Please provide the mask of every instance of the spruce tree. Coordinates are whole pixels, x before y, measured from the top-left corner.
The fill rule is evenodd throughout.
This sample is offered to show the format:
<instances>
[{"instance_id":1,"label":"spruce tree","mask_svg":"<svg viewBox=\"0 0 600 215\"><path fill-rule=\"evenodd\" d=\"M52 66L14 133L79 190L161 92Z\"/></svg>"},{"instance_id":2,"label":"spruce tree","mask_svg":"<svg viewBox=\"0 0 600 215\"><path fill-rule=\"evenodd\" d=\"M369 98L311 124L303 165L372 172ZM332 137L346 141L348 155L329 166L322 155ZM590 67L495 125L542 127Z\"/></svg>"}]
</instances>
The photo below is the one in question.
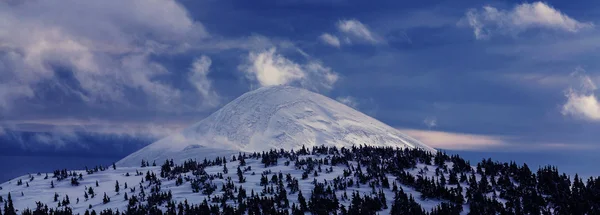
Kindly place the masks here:
<instances>
[{"instance_id":1,"label":"spruce tree","mask_svg":"<svg viewBox=\"0 0 600 215\"><path fill-rule=\"evenodd\" d=\"M92 197L90 198L94 198L95 194L94 195L94 191L92 187L89 187L88 190L88 194Z\"/></svg>"},{"instance_id":2,"label":"spruce tree","mask_svg":"<svg viewBox=\"0 0 600 215\"><path fill-rule=\"evenodd\" d=\"M119 193L120 189L119 183L117 179L115 186L115 192L118 193Z\"/></svg>"},{"instance_id":3,"label":"spruce tree","mask_svg":"<svg viewBox=\"0 0 600 215\"><path fill-rule=\"evenodd\" d=\"M298 194L298 201L300 206L300 210L303 212L307 211L308 209L306 201L302 194L302 193L301 189Z\"/></svg>"},{"instance_id":4,"label":"spruce tree","mask_svg":"<svg viewBox=\"0 0 600 215\"><path fill-rule=\"evenodd\" d=\"M6 203L5 201L4 211L4 215L17 215L16 211L15 211L11 195L10 191L8 194L7 201Z\"/></svg>"},{"instance_id":5,"label":"spruce tree","mask_svg":"<svg viewBox=\"0 0 600 215\"><path fill-rule=\"evenodd\" d=\"M245 183L246 180L244 176L243 177L243 172L241 170L239 166L238 166L237 170L237 174L239 179L239 183Z\"/></svg>"},{"instance_id":6,"label":"spruce tree","mask_svg":"<svg viewBox=\"0 0 600 215\"><path fill-rule=\"evenodd\" d=\"M110 202L110 198L105 194L107 193L104 193L103 203L106 204Z\"/></svg>"}]
</instances>

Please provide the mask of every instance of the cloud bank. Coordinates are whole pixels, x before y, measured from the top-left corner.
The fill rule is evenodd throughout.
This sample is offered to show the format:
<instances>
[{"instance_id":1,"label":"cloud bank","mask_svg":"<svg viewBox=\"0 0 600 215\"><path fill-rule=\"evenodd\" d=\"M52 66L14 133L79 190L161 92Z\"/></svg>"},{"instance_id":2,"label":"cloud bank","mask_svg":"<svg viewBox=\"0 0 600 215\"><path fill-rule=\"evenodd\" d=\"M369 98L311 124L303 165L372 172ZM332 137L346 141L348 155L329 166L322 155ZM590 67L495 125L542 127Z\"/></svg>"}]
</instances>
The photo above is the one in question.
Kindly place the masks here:
<instances>
[{"instance_id":1,"label":"cloud bank","mask_svg":"<svg viewBox=\"0 0 600 215\"><path fill-rule=\"evenodd\" d=\"M488 39L494 34L517 34L524 31L535 28L540 29L549 29L558 31L575 33L583 29L594 27L593 23L581 22L570 17L549 5L543 2L535 2L533 3L525 3L517 5L512 10L503 10L490 6L485 6L481 9L471 9L466 12L466 21L473 30L476 39Z\"/></svg>"},{"instance_id":2,"label":"cloud bank","mask_svg":"<svg viewBox=\"0 0 600 215\"><path fill-rule=\"evenodd\" d=\"M507 145L507 144L503 138L493 136L458 133L425 130L403 129L398 129L403 133L415 138L429 146L440 149L457 150L481 150L499 147Z\"/></svg>"},{"instance_id":3,"label":"cloud bank","mask_svg":"<svg viewBox=\"0 0 600 215\"><path fill-rule=\"evenodd\" d=\"M171 102L180 99L180 90L166 83L157 81L156 77L172 74L164 66L154 60L151 56L179 50L185 47L187 41L209 37L202 24L193 20L184 7L175 1L161 0L135 0L126 2L115 0L82 3L74 0L63 1L28 1L12 3L0 2L0 43L0 109L8 109L15 100L38 97L42 89L51 88L90 104L118 103L133 106L128 95L129 91L138 91L151 103L155 103L157 108L167 108ZM59 78L65 72L74 80L67 82Z\"/></svg>"}]
</instances>

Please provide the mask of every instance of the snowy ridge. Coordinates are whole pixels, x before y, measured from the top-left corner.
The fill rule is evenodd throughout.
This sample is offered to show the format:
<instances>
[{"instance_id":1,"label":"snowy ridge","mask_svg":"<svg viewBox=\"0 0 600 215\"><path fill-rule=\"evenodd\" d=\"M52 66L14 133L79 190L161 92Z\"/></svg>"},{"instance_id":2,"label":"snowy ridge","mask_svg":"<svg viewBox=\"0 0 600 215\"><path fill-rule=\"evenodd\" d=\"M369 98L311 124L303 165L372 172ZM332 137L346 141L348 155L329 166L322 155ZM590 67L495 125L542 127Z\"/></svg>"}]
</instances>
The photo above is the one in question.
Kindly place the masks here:
<instances>
[{"instance_id":1,"label":"snowy ridge","mask_svg":"<svg viewBox=\"0 0 600 215\"><path fill-rule=\"evenodd\" d=\"M303 89L285 86L275 86L262 88L246 93L228 104L205 119L189 127L180 133L160 140L138 151L118 162L122 166L137 166L142 159L162 161L173 158L179 161L190 159L202 159L206 156L213 158L212 154L224 155L239 152L267 151L271 149L298 149L303 146L310 147L320 145L342 147L347 147L364 144L374 146L383 146L405 148L421 148L435 153L434 149L371 117L329 98Z\"/></svg>"},{"instance_id":2,"label":"snowy ridge","mask_svg":"<svg viewBox=\"0 0 600 215\"><path fill-rule=\"evenodd\" d=\"M142 199L150 197L150 191L156 184L147 180L147 174L161 175L161 163L157 162L157 166L133 167L107 167L98 171L89 172L82 170L68 171L69 176L64 179L59 180L50 173L40 173L21 176L0 185L0 195L6 200L10 192L15 206L19 213L27 209L35 209L37 201L52 208L65 208L65 205L56 207L67 198L71 201L67 206L72 209L73 214L84 214L86 210L100 212L107 209L123 212L127 210L129 203L128 199L134 196ZM264 189L275 184L270 182L268 186L261 184L261 178L264 173L269 180L276 174L290 175L299 182L298 187L308 201L315 186L314 182L324 182L331 186L333 181L345 178L344 171L350 169L345 165L322 165L315 166L313 171L303 179L303 174L308 168L306 164L298 166L290 159L278 158L275 165L266 166L259 157L246 158L243 166L237 161L228 156L226 164L214 163L204 169L205 175L211 178L207 183L214 185L217 189L211 194L192 191L191 185L194 178L202 178L189 172L176 174L186 178L182 184L178 184L174 178L158 176L162 192L172 192L172 198L176 203L187 202L191 204L198 204L207 199L223 197L224 193L221 188L229 182L233 183L236 188L243 186L247 191L249 196L251 192L263 195ZM354 192L369 196L374 195L371 187L367 183L360 185L351 186L344 190L335 190L336 195L342 198L343 193L350 195ZM411 174L434 178L436 166L419 163L407 172ZM444 201L432 199L420 199L415 200L428 212ZM390 214L394 193L390 187L382 190L386 197L386 203L390 206L382 210L380 214ZM297 156L301 161L325 159L331 160L333 156L317 153L313 155L303 155ZM416 197L422 195L412 187L398 183L398 187L409 195ZM299 205L298 198L299 193L288 189L287 199L293 204ZM367 168L362 167L355 161L350 161L350 166L354 169L367 172ZM242 169L250 169L242 171L246 182L240 182L236 171L238 167ZM351 199L341 199L340 204L347 208L351 205ZM83 176L75 187L69 179L73 177L77 178L79 174ZM387 175L390 184L399 182L394 175ZM94 189L95 197L84 195L90 188ZM109 202L103 202L104 193L109 198ZM238 205L230 199L227 204L233 206ZM357 184L359 179L350 176ZM166 210L164 203L159 210ZM119 186L119 191L115 191L115 185ZM57 201L53 200L57 194ZM451 184L447 187L456 187ZM22 180L22 184L17 183ZM224 168L229 170L225 172Z\"/></svg>"},{"instance_id":3,"label":"snowy ridge","mask_svg":"<svg viewBox=\"0 0 600 215\"><path fill-rule=\"evenodd\" d=\"M433 154L419 149L413 150L361 146L357 147L338 149L334 147L315 147L311 150L300 149L295 151L273 150L266 152L247 153L200 161L187 161L179 165L171 161L154 164L142 162L140 167L97 167L80 171L59 170L48 174L41 173L22 176L0 185L0 210L6 215L26 214L93 214L115 215L136 214L373 214L459 215L464 214L600 214L600 192L600 177L587 179L586 183L576 176L572 179L565 174L561 175L556 167L546 166L533 173L526 165L519 166L515 163L502 163L484 159L475 166L455 155L450 156L442 152ZM26 208L36 211L27 213ZM53 213L47 210L61 210Z\"/></svg>"}]
</instances>

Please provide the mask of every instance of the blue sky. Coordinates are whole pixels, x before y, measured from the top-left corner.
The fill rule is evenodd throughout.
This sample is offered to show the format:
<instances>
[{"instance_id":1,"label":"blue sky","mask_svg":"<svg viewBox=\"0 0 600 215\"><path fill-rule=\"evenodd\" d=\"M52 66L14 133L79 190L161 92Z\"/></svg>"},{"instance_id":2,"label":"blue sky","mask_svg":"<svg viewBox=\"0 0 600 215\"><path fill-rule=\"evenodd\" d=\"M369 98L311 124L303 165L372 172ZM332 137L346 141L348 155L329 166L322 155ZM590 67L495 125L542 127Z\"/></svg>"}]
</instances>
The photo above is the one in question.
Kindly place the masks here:
<instances>
[{"instance_id":1,"label":"blue sky","mask_svg":"<svg viewBox=\"0 0 600 215\"><path fill-rule=\"evenodd\" d=\"M52 132L55 136L38 140L61 148L61 139L72 138L74 130L122 135L163 137L201 119L243 93L261 86L284 84L307 88L348 104L437 148L473 152L503 152L508 158L515 153L541 153L586 159L599 152L600 106L596 96L599 77L600 33L597 24L600 19L600 5L595 1L578 1L576 5L568 1L426 1L422 2L390 1L315 0L243 1L213 0L200 1L140 0L126 1L110 0L90 2L65 0L61 1L3 1L0 6L0 135L10 131ZM537 156L538 160L547 161L549 156Z\"/></svg>"}]
</instances>

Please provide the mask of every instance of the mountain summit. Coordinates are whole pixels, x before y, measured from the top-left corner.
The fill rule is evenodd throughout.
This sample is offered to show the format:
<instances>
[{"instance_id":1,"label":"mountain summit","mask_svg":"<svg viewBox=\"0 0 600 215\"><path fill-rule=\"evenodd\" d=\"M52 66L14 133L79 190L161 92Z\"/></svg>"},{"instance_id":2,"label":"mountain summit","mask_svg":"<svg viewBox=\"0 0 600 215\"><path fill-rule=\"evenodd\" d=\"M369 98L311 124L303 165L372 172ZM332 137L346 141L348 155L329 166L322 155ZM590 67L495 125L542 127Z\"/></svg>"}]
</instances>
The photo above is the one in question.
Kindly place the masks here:
<instances>
[{"instance_id":1,"label":"mountain summit","mask_svg":"<svg viewBox=\"0 0 600 215\"><path fill-rule=\"evenodd\" d=\"M286 86L262 87L261 88L244 94L223 107L203 120L187 128L179 133L160 140L134 153L119 161L118 165L139 165L141 160L162 162L166 159L173 159L181 161L193 158L202 159L206 156L211 157L240 152L266 151L272 149L297 149L322 145L328 146L345 147L364 144L374 146L381 146L405 148L421 148L434 153L434 149L373 118L325 96L307 90Z\"/></svg>"}]
</instances>

